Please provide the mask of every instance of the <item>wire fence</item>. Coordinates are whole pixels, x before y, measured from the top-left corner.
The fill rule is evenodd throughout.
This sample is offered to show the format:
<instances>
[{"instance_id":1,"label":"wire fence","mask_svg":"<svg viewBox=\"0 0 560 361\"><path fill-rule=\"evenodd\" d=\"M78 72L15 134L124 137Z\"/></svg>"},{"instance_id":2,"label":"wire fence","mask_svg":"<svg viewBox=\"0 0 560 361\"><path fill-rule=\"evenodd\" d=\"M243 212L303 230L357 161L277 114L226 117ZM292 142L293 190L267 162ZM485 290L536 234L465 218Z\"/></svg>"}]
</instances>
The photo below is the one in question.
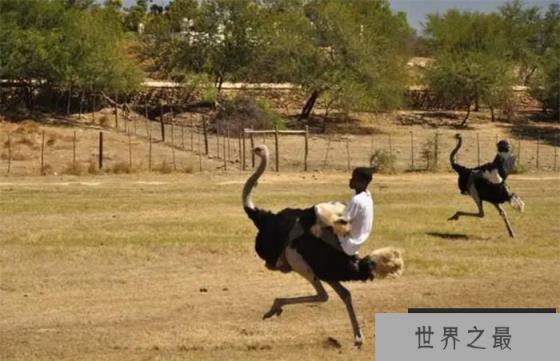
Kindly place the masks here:
<instances>
[{"instance_id":1,"label":"wire fence","mask_svg":"<svg viewBox=\"0 0 560 361\"><path fill-rule=\"evenodd\" d=\"M171 114L152 122L142 115L131 111L122 112L119 108L103 115L92 115L89 123L79 129L57 125L40 126L33 123L24 123L0 134L0 175L21 175L127 173L143 171L171 172L230 171L251 170L256 164L250 148L258 144L266 144L271 150L270 171L346 171L356 166L369 165L372 155L376 155L376 161L384 172L428 171L449 171L448 153L455 147L454 129L427 130L398 127L392 132L367 135L314 134L307 131L257 131L247 130L234 135L225 123L209 132L205 118L189 119ZM513 147L512 151L517 157L518 171L544 171L557 172L559 168L558 136L545 132L524 138L505 133L465 131L463 145L457 160L467 166L476 166L492 160L496 151L495 145L500 138L508 138Z\"/></svg>"}]
</instances>

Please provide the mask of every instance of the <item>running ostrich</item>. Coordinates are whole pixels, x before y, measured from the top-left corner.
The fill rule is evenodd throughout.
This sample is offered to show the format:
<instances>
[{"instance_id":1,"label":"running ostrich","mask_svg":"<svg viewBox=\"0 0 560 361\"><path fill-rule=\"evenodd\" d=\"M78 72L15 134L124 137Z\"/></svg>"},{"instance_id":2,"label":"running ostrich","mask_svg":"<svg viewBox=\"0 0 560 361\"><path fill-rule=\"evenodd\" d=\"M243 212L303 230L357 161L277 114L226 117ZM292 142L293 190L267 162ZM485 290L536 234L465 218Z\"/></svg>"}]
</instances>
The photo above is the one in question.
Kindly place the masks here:
<instances>
[{"instance_id":1,"label":"running ostrich","mask_svg":"<svg viewBox=\"0 0 560 361\"><path fill-rule=\"evenodd\" d=\"M374 278L397 277L402 273L403 261L399 250L389 247L375 250L372 254L359 260L357 268L348 267L348 257L316 237L326 222L338 232L344 232L344 222L333 221L333 212L340 209L340 203L327 203L304 209L286 208L277 213L256 208L251 199L251 193L261 175L266 171L269 158L268 148L264 145L259 145L252 151L261 159L258 167L245 183L242 194L243 208L258 230L255 247L257 254L264 260L267 269L286 273L294 271L310 282L316 292L316 295L287 298L275 298L269 311L263 315L263 320L283 313L283 306L301 303L324 302L328 301L328 295L321 281L325 282L331 286L345 304L351 322L355 346L360 347L363 342L362 334L353 307L350 292L342 285L340 281L366 281ZM296 229L301 229L298 235ZM300 226L294 227L298 222Z\"/></svg>"},{"instance_id":2,"label":"running ostrich","mask_svg":"<svg viewBox=\"0 0 560 361\"><path fill-rule=\"evenodd\" d=\"M458 174L458 184L461 194L470 195L478 207L478 213L458 211L447 220L458 220L460 216L484 217L483 203L481 202L486 201L494 205L503 219L508 231L510 237L514 238L514 233L506 213L501 204L509 202L512 207L522 213L524 209L524 202L515 194L511 192L504 181L513 168L515 158L509 155L509 143L506 141L501 141L497 144L499 152L508 153L507 157L499 154L493 163L474 168L467 168L456 163L456 155L462 145L462 134L456 134L457 144L450 154L450 162L452 167Z\"/></svg>"}]
</instances>

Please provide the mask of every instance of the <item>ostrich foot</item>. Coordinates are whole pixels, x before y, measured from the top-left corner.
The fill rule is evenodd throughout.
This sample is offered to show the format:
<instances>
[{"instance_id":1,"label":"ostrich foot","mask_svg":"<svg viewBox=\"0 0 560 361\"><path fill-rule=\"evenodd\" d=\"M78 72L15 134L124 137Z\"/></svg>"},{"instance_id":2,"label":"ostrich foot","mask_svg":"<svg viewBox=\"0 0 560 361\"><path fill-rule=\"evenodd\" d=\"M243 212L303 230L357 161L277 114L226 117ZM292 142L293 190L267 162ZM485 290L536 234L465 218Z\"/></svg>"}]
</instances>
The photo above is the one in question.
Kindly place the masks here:
<instances>
[{"instance_id":1,"label":"ostrich foot","mask_svg":"<svg viewBox=\"0 0 560 361\"><path fill-rule=\"evenodd\" d=\"M454 215L448 218L448 221L452 221L457 220L459 219L459 215L460 214L456 213Z\"/></svg>"},{"instance_id":2,"label":"ostrich foot","mask_svg":"<svg viewBox=\"0 0 560 361\"><path fill-rule=\"evenodd\" d=\"M354 338L354 345L359 349L360 349L363 343L363 337L361 331L359 331L359 332Z\"/></svg>"},{"instance_id":3,"label":"ostrich foot","mask_svg":"<svg viewBox=\"0 0 560 361\"><path fill-rule=\"evenodd\" d=\"M283 311L284 310L280 307L282 306L277 306L276 303L274 303L269 311L264 314L262 319L264 320L276 315L277 317L280 316Z\"/></svg>"}]
</instances>

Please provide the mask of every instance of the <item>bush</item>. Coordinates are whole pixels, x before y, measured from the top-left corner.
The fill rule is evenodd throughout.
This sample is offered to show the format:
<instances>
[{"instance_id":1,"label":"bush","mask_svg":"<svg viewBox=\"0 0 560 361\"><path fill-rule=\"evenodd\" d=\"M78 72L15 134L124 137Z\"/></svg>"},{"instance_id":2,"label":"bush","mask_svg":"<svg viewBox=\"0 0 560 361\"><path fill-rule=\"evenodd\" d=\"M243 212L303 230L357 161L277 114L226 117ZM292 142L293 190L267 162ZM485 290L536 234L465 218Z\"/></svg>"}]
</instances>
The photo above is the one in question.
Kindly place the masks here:
<instances>
[{"instance_id":1,"label":"bush","mask_svg":"<svg viewBox=\"0 0 560 361\"><path fill-rule=\"evenodd\" d=\"M105 127L109 127L110 119L105 115L104 115L100 117L99 121L101 126Z\"/></svg>"},{"instance_id":2,"label":"bush","mask_svg":"<svg viewBox=\"0 0 560 361\"><path fill-rule=\"evenodd\" d=\"M100 169L98 167L98 162L96 159L92 158L89 161L87 172L94 175L100 173Z\"/></svg>"},{"instance_id":3,"label":"bush","mask_svg":"<svg viewBox=\"0 0 560 361\"><path fill-rule=\"evenodd\" d=\"M215 123L228 124L230 131L234 134L239 134L244 128L265 129L273 129L276 125L280 129L285 129L285 124L283 120L270 106L266 101L258 101L253 97L243 95L239 95L232 99L228 99L221 101L219 110L215 117Z\"/></svg>"},{"instance_id":4,"label":"bush","mask_svg":"<svg viewBox=\"0 0 560 361\"><path fill-rule=\"evenodd\" d=\"M173 166L165 160L160 164L160 165L153 168L152 169L163 174L169 174L173 172Z\"/></svg>"},{"instance_id":5,"label":"bush","mask_svg":"<svg viewBox=\"0 0 560 361\"><path fill-rule=\"evenodd\" d=\"M439 164L438 160L439 156L439 150L436 150L437 140L438 135L437 134L429 138L423 143L420 154L422 159L426 162L426 170L434 172L438 170Z\"/></svg>"},{"instance_id":6,"label":"bush","mask_svg":"<svg viewBox=\"0 0 560 361\"><path fill-rule=\"evenodd\" d=\"M62 174L69 175L74 175L79 176L83 175L87 173L88 169L85 168L84 165L77 161L75 166L70 162L69 162L62 171Z\"/></svg>"},{"instance_id":7,"label":"bush","mask_svg":"<svg viewBox=\"0 0 560 361\"><path fill-rule=\"evenodd\" d=\"M396 172L395 166L396 160L396 156L391 154L390 152L384 149L376 150L372 155L370 159L373 166L376 167L379 173L386 173L391 174Z\"/></svg>"},{"instance_id":8,"label":"bush","mask_svg":"<svg viewBox=\"0 0 560 361\"><path fill-rule=\"evenodd\" d=\"M115 163L111 168L108 169L109 172L117 174L128 174L133 173L134 169L130 165L128 162L123 161Z\"/></svg>"}]
</instances>

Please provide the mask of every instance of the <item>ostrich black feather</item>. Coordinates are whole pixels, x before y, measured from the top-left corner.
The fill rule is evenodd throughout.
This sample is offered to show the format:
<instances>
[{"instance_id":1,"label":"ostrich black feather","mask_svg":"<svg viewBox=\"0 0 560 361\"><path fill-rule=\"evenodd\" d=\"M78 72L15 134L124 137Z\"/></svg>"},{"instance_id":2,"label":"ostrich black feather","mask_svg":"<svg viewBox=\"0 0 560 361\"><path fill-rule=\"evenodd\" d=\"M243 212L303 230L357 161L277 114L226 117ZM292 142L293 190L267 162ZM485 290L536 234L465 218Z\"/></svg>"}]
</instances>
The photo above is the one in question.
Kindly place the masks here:
<instances>
[{"instance_id":1,"label":"ostrich black feather","mask_svg":"<svg viewBox=\"0 0 560 361\"><path fill-rule=\"evenodd\" d=\"M256 208L252 209L248 207L244 207L245 212L252 221L258 230L255 246L255 249L260 258L264 260L270 265L274 265L285 248L287 244L290 232L298 220L304 231L309 230L312 225L316 222L316 215L313 207L305 209L288 208L276 213Z\"/></svg>"}]
</instances>

